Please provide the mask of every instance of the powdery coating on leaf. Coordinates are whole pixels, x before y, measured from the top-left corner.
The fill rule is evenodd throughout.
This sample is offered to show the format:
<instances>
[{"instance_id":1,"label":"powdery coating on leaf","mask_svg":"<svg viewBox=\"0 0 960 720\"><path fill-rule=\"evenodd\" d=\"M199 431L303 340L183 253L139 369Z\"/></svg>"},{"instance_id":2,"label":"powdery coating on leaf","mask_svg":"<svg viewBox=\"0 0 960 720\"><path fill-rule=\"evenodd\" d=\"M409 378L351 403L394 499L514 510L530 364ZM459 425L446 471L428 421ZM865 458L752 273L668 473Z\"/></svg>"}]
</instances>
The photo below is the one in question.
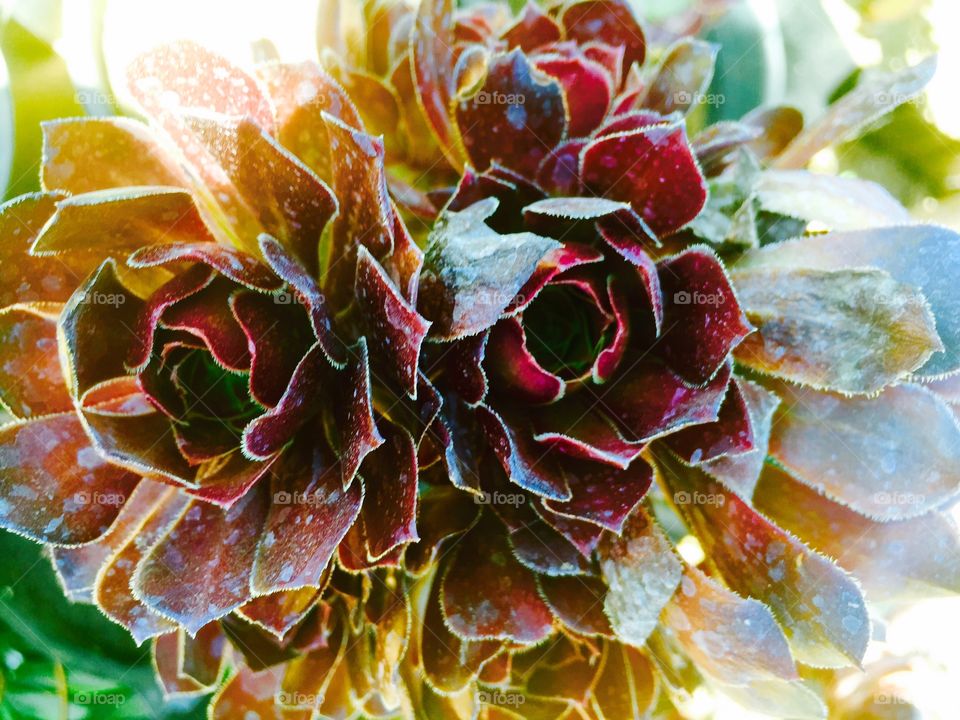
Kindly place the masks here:
<instances>
[{"instance_id":1,"label":"powdery coating on leaf","mask_svg":"<svg viewBox=\"0 0 960 720\"><path fill-rule=\"evenodd\" d=\"M317 272L320 236L327 223L337 211L337 202L328 186L296 157L283 148L259 126L250 120L211 115L188 117L188 125L210 154L223 168L236 190L238 197L248 204L264 230L281 241L311 272Z\"/></svg>"},{"instance_id":2,"label":"powdery coating on leaf","mask_svg":"<svg viewBox=\"0 0 960 720\"><path fill-rule=\"evenodd\" d=\"M515 559L506 540L506 535L495 520L489 518L473 529L459 544L457 552L442 578L441 599L446 626L463 639L502 639L524 644L536 644L553 633L553 616L537 592L535 576Z\"/></svg>"},{"instance_id":3,"label":"powdery coating on leaf","mask_svg":"<svg viewBox=\"0 0 960 720\"><path fill-rule=\"evenodd\" d=\"M185 262L195 262L207 265L224 276L246 287L264 292L279 290L283 283L274 273L254 256L231 247L214 242L189 242L182 243L144 247L131 254L127 264L134 268L153 267Z\"/></svg>"},{"instance_id":4,"label":"powdery coating on leaf","mask_svg":"<svg viewBox=\"0 0 960 720\"><path fill-rule=\"evenodd\" d=\"M433 322L432 334L439 339L454 339L478 333L494 324L533 273L546 254L560 245L556 241L529 233L500 235L484 222L496 211L499 203L495 198L487 198L459 212L445 212L438 220L429 237L421 283L419 310Z\"/></svg>"},{"instance_id":5,"label":"powdery coating on leaf","mask_svg":"<svg viewBox=\"0 0 960 720\"><path fill-rule=\"evenodd\" d=\"M334 222L332 236L325 262L326 279L324 289L338 307L348 301L354 280L357 246L364 245L375 259L381 259L392 251L394 246L394 224L386 181L383 140L346 125L332 116L323 114L329 136L331 157L338 158L333 167L332 187L339 203L340 212Z\"/></svg>"},{"instance_id":6,"label":"powdery coating on leaf","mask_svg":"<svg viewBox=\"0 0 960 720\"><path fill-rule=\"evenodd\" d=\"M954 521L948 515L932 512L912 519L882 523L871 520L829 499L772 465L767 465L753 497L754 506L782 527L803 538L813 547L836 560L862 583L869 599L877 601L892 599L909 599L960 592L960 534Z\"/></svg>"},{"instance_id":7,"label":"powdery coating on leaf","mask_svg":"<svg viewBox=\"0 0 960 720\"><path fill-rule=\"evenodd\" d=\"M423 668L427 680L433 688L444 693L456 693L467 687L476 677L484 663L504 648L501 640L483 640L477 641L465 640L450 631L444 620L440 597L441 580L438 575L432 581L420 629L419 646Z\"/></svg>"},{"instance_id":8,"label":"powdery coating on leaf","mask_svg":"<svg viewBox=\"0 0 960 720\"><path fill-rule=\"evenodd\" d=\"M744 308L758 332L745 340L736 353L738 361L754 369L818 388L848 393L874 393L923 365L934 352L943 348L935 329L934 320L923 297L910 286L897 282L882 270L787 270L759 268L736 273L734 277Z\"/></svg>"},{"instance_id":9,"label":"powdery coating on leaf","mask_svg":"<svg viewBox=\"0 0 960 720\"><path fill-rule=\"evenodd\" d=\"M282 591L255 598L238 609L238 614L257 625L267 630L281 641L296 624L302 621L319 600L320 589L312 587L307 587L294 590Z\"/></svg>"},{"instance_id":10,"label":"powdery coating on leaf","mask_svg":"<svg viewBox=\"0 0 960 720\"><path fill-rule=\"evenodd\" d=\"M329 150L329 135L321 113L326 112L354 128L361 129L362 125L358 112L342 87L316 63L310 61L295 64L271 63L259 66L257 71L269 94L275 109L279 142L327 182L332 176L332 160Z\"/></svg>"},{"instance_id":11,"label":"powdery coating on leaf","mask_svg":"<svg viewBox=\"0 0 960 720\"><path fill-rule=\"evenodd\" d=\"M809 221L817 221L836 231L852 230L907 224L911 222L910 214L891 194L880 185L865 180L816 174L799 170L769 170L761 174L756 192L761 206L769 211Z\"/></svg>"},{"instance_id":12,"label":"powdery coating on leaf","mask_svg":"<svg viewBox=\"0 0 960 720\"><path fill-rule=\"evenodd\" d=\"M384 423L385 443L365 458L360 470L366 492L362 513L365 533L371 559L379 559L398 546L419 540L416 524L418 477L416 450L413 440L405 429L390 423Z\"/></svg>"},{"instance_id":13,"label":"powdery coating on leaf","mask_svg":"<svg viewBox=\"0 0 960 720\"><path fill-rule=\"evenodd\" d=\"M851 139L860 130L918 94L931 79L936 68L936 57L929 57L920 63L893 73L878 73L864 78L855 88L831 105L822 118L808 127L793 140L779 156L775 164L778 168L800 168L806 165L819 150L841 141Z\"/></svg>"},{"instance_id":14,"label":"powdery coating on leaf","mask_svg":"<svg viewBox=\"0 0 960 720\"><path fill-rule=\"evenodd\" d=\"M34 242L30 252L35 255L55 255L59 253L94 251L101 257L112 254L123 260L119 253L129 252L145 245L212 241L213 237L204 222L191 194L181 188L153 187L136 187L104 190L72 196L58 202L55 212Z\"/></svg>"},{"instance_id":15,"label":"powdery coating on leaf","mask_svg":"<svg viewBox=\"0 0 960 720\"><path fill-rule=\"evenodd\" d=\"M134 338L129 329L135 327L137 318L142 311L143 303L126 290L117 277L116 268L112 260L107 260L71 297L61 313L58 330L58 339L65 359L63 365L70 391L75 398L79 398L96 384L110 379L126 375L125 360L129 357ZM111 332L104 332L104 328L110 328Z\"/></svg>"},{"instance_id":16,"label":"powdery coating on leaf","mask_svg":"<svg viewBox=\"0 0 960 720\"><path fill-rule=\"evenodd\" d=\"M19 418L38 417L49 414L72 411L72 400L67 389L58 354L56 306L50 308L34 305L16 305L0 310L0 404Z\"/></svg>"},{"instance_id":17,"label":"powdery coating on leaf","mask_svg":"<svg viewBox=\"0 0 960 720\"><path fill-rule=\"evenodd\" d=\"M269 505L268 488L261 486L257 491L249 493L227 511L209 503L196 501L191 502L153 549L140 562L132 582L135 596L149 607L165 617L172 619L192 634L208 623L223 616L251 599L251 571L258 540Z\"/></svg>"},{"instance_id":18,"label":"powdery coating on leaf","mask_svg":"<svg viewBox=\"0 0 960 720\"><path fill-rule=\"evenodd\" d=\"M138 644L149 638L176 629L173 622L157 614L136 599L131 591L131 584L134 573L141 560L152 548L187 505L188 497L170 488L157 502L149 514L103 566L97 575L94 590L94 598L97 605L106 616L127 629Z\"/></svg>"},{"instance_id":19,"label":"powdery coating on leaf","mask_svg":"<svg viewBox=\"0 0 960 720\"><path fill-rule=\"evenodd\" d=\"M622 641L636 647L643 647L651 633L657 625L660 613L670 599L680 582L682 567L667 539L643 510L638 507L630 516L620 536L604 535L598 550L601 571L608 588L604 603L604 610L617 637Z\"/></svg>"},{"instance_id":20,"label":"powdery coating on leaf","mask_svg":"<svg viewBox=\"0 0 960 720\"><path fill-rule=\"evenodd\" d=\"M480 170L486 170L494 161L526 176L534 175L542 160L564 137L567 123L562 90L556 80L536 70L522 51L514 50L506 54L495 55L488 63L486 77L474 95L459 99L455 113L460 134L470 162Z\"/></svg>"},{"instance_id":21,"label":"powdery coating on leaf","mask_svg":"<svg viewBox=\"0 0 960 720\"><path fill-rule=\"evenodd\" d=\"M656 234L661 237L675 232L696 217L707 199L706 185L686 140L684 128L679 125L663 125L610 135L593 140L581 153L582 183L588 190L601 196L630 203L637 212Z\"/></svg>"},{"instance_id":22,"label":"powdery coating on leaf","mask_svg":"<svg viewBox=\"0 0 960 720\"><path fill-rule=\"evenodd\" d=\"M603 66L584 57L564 57L547 54L535 59L536 68L557 80L563 89L568 121L568 134L573 137L587 135L599 125L608 111L612 98L613 91L609 74Z\"/></svg>"},{"instance_id":23,"label":"powdery coating on leaf","mask_svg":"<svg viewBox=\"0 0 960 720\"><path fill-rule=\"evenodd\" d=\"M338 466L321 452L295 446L286 452L277 472L272 478L270 491L272 502L257 546L251 586L259 594L316 585L339 544L358 516L363 500L363 488L361 482L354 482L347 490L343 487Z\"/></svg>"},{"instance_id":24,"label":"powdery coating on leaf","mask_svg":"<svg viewBox=\"0 0 960 720\"><path fill-rule=\"evenodd\" d=\"M118 516L107 532L94 542L75 547L51 547L50 553L57 576L69 600L93 603L93 591L97 576L101 568L139 527L168 489L163 484L144 479L138 484L122 507Z\"/></svg>"},{"instance_id":25,"label":"powdery coating on leaf","mask_svg":"<svg viewBox=\"0 0 960 720\"><path fill-rule=\"evenodd\" d=\"M795 538L763 517L738 497L697 469L683 465L662 448L656 456L661 478L674 498L676 507L699 540L710 563L732 590L742 596L755 598L769 607L786 635L796 661L816 667L841 667L861 662L870 637L870 622L861 592L853 579L829 560L809 549Z\"/></svg>"},{"instance_id":26,"label":"powdery coating on leaf","mask_svg":"<svg viewBox=\"0 0 960 720\"><path fill-rule=\"evenodd\" d=\"M658 273L664 305L662 339L658 346L658 351L672 369L689 382L698 385L710 380L727 359L728 355L752 330L723 267L716 255L705 247L695 247L658 263Z\"/></svg>"},{"instance_id":27,"label":"powdery coating on leaf","mask_svg":"<svg viewBox=\"0 0 960 720\"><path fill-rule=\"evenodd\" d=\"M42 123L43 135L43 158L41 172L41 181L44 188L62 190L76 195L104 189L137 186L170 186L189 187L189 180L181 168L176 165L146 125L134 120L119 117L99 118L92 117L55 120Z\"/></svg>"},{"instance_id":28,"label":"powdery coating on leaf","mask_svg":"<svg viewBox=\"0 0 960 720\"><path fill-rule=\"evenodd\" d=\"M537 577L540 591L551 610L562 623L578 633L586 635L600 635L612 637L614 633L607 616L603 611L606 586L599 578L587 575L577 576Z\"/></svg>"},{"instance_id":29,"label":"powdery coating on leaf","mask_svg":"<svg viewBox=\"0 0 960 720\"><path fill-rule=\"evenodd\" d=\"M922 294L934 316L938 334L944 346L942 351L935 352L923 366L916 371L921 377L932 378L960 369L960 305L954 275L944 269L960 265L960 236L946 228L927 225L913 225L860 231L809 236L781 243L755 252L741 259L736 267L808 268L822 270L832 270L845 267L876 267L889 273L895 280L912 286Z\"/></svg>"},{"instance_id":30,"label":"powdery coating on leaf","mask_svg":"<svg viewBox=\"0 0 960 720\"><path fill-rule=\"evenodd\" d=\"M786 640L769 609L761 602L740 597L694 567L686 567L678 590L664 610L662 619L666 629L686 651L698 668L724 683L738 686L771 676L791 681L799 678Z\"/></svg>"},{"instance_id":31,"label":"powdery coating on leaf","mask_svg":"<svg viewBox=\"0 0 960 720\"><path fill-rule=\"evenodd\" d=\"M377 262L366 248L361 246L358 251L355 298L364 316L367 330L367 340L375 358L384 358L384 363L402 389L414 399L417 394L417 379L420 350L430 325L406 300L388 277L383 267Z\"/></svg>"},{"instance_id":32,"label":"powdery coating on leaf","mask_svg":"<svg viewBox=\"0 0 960 720\"><path fill-rule=\"evenodd\" d=\"M565 474L571 491L570 501L544 500L545 506L558 514L594 523L614 533L621 533L629 516L649 490L652 482L652 469L642 458L634 458L627 469L619 469L588 462L567 461L564 465Z\"/></svg>"},{"instance_id":33,"label":"powdery coating on leaf","mask_svg":"<svg viewBox=\"0 0 960 720\"><path fill-rule=\"evenodd\" d=\"M698 464L726 456L738 456L755 449L752 426L748 406L737 379L733 379L729 384L716 421L688 428L667 436L663 442L682 458L686 462Z\"/></svg>"},{"instance_id":34,"label":"powdery coating on leaf","mask_svg":"<svg viewBox=\"0 0 960 720\"><path fill-rule=\"evenodd\" d=\"M0 308L19 302L24 303L42 301L65 302L91 271L97 267L101 259L90 253L64 255L56 258L31 256L28 251L56 209L56 203L66 197L60 193L37 193L18 197L0 206Z\"/></svg>"},{"instance_id":35,"label":"powdery coating on leaf","mask_svg":"<svg viewBox=\"0 0 960 720\"><path fill-rule=\"evenodd\" d=\"M623 431L628 440L647 441L690 425L716 421L731 375L730 363L725 363L707 384L698 388L689 385L660 362L652 360L642 360L633 365L609 390L599 392L604 408Z\"/></svg>"},{"instance_id":36,"label":"powdery coating on leaf","mask_svg":"<svg viewBox=\"0 0 960 720\"><path fill-rule=\"evenodd\" d=\"M921 515L948 502L960 489L960 432L955 417L947 405L933 393L921 386L908 384L887 388L878 396L870 398L852 398L796 388L782 388L784 403L775 419L769 452L802 481L862 514L880 520L897 520Z\"/></svg>"},{"instance_id":37,"label":"powdery coating on leaf","mask_svg":"<svg viewBox=\"0 0 960 720\"><path fill-rule=\"evenodd\" d=\"M642 65L645 56L646 44L643 32L628 4L619 0L586 0L568 6L562 11L561 22L568 38L580 43L601 39L606 43L613 46L623 46L625 50L623 62L626 69L630 68L634 62Z\"/></svg>"},{"instance_id":38,"label":"powdery coating on leaf","mask_svg":"<svg viewBox=\"0 0 960 720\"><path fill-rule=\"evenodd\" d=\"M748 409L754 445L754 449L735 456L722 456L703 464L702 468L748 502L751 497L767 456L773 416L780 403L779 396L752 382L737 378L735 382L739 385Z\"/></svg>"}]
</instances>

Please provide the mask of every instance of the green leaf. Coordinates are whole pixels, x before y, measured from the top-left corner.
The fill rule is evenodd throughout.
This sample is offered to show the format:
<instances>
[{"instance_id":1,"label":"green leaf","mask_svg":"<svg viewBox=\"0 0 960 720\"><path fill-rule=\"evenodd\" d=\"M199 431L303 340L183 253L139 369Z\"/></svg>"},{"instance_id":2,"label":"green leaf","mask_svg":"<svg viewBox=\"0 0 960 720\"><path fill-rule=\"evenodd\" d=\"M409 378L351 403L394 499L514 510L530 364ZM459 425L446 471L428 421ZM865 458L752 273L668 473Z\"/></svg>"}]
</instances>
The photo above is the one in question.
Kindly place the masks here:
<instances>
[{"instance_id":1,"label":"green leaf","mask_svg":"<svg viewBox=\"0 0 960 720\"><path fill-rule=\"evenodd\" d=\"M0 134L12 144L12 160L4 197L9 198L39 189L39 173L42 139L40 123L46 120L85 114L83 107L78 101L76 92L64 62L48 43L36 36L17 21L10 19L0 29L0 48L6 62L9 85L8 93L13 117L13 131Z\"/></svg>"}]
</instances>

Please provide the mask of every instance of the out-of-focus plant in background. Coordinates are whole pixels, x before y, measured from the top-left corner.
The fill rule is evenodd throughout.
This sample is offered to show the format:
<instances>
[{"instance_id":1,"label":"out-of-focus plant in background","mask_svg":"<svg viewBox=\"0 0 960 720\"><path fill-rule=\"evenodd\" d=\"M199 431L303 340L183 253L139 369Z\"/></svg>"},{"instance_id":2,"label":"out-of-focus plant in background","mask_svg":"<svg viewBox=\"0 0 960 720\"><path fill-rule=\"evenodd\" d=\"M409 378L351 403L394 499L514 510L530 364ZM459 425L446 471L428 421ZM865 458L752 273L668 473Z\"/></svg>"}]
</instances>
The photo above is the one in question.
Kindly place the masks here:
<instances>
[{"instance_id":1,"label":"out-of-focus plant in background","mask_svg":"<svg viewBox=\"0 0 960 720\"><path fill-rule=\"evenodd\" d=\"M925 95L900 107L857 140L819 153L811 168L873 180L884 185L918 217L960 228L958 188L960 153L960 104L956 98L956 78L960 72L960 48L952 37L960 24L958 0L634 0L638 15L659 21L701 23L700 34L722 46L708 102L702 104L691 124L738 118L758 106L787 103L813 118L855 86L864 68L900 69L938 51L941 69ZM36 189L41 146L40 122L50 118L129 112L130 105L119 89L118 75L132 57L153 45L182 37L197 40L243 66L274 56L291 61L318 57L318 0L20 0L6 0L0 30L0 186L6 199ZM6 532L0 537L0 718L81 718L203 717L203 697L166 706L155 683L147 649L136 647L125 632L102 617L94 607L66 601L41 549ZM954 708L952 688L960 678L960 655L942 631L960 601L940 600L906 608L893 624L879 630L864 673L854 672L837 686L834 708L857 718L859 703L883 707L884 717L904 717L910 701L928 717L949 717ZM743 711L704 696L689 711L719 717L743 717Z\"/></svg>"}]
</instances>

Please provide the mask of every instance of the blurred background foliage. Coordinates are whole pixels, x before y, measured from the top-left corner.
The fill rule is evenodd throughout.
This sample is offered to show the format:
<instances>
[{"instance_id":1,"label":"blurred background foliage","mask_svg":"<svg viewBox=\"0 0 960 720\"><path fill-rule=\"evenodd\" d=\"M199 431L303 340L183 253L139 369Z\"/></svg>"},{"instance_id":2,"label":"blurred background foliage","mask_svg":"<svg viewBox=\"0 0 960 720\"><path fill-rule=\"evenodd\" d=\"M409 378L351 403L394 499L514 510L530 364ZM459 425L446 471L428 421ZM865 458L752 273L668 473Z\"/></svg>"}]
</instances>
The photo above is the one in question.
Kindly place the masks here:
<instances>
[{"instance_id":1,"label":"blurred background foliage","mask_svg":"<svg viewBox=\"0 0 960 720\"><path fill-rule=\"evenodd\" d=\"M670 24L691 11L703 12L700 34L721 46L716 73L710 93L721 100L705 107L691 122L702 124L741 116L756 107L784 103L795 106L811 119L853 87L864 67L902 68L940 50L940 72L925 97L900 107L855 142L819 154L812 169L854 175L881 183L919 216L957 227L960 223L960 201L957 194L960 147L960 102L956 102L956 78L960 73L960 48L944 39L960 26L959 0L634 0L637 12L653 23ZM275 47L285 61L316 57L316 34L312 27L318 0L121 0L0 0L0 188L5 199L37 189L41 120L65 116L130 112L120 81L125 62L147 47L179 37L193 37L244 65L252 64L256 47ZM149 647L136 647L127 635L90 606L70 603L63 596L44 551L28 541L0 531L0 719L203 718L205 699L167 705L153 677ZM110 705L90 705L90 693L114 699Z\"/></svg>"}]
</instances>

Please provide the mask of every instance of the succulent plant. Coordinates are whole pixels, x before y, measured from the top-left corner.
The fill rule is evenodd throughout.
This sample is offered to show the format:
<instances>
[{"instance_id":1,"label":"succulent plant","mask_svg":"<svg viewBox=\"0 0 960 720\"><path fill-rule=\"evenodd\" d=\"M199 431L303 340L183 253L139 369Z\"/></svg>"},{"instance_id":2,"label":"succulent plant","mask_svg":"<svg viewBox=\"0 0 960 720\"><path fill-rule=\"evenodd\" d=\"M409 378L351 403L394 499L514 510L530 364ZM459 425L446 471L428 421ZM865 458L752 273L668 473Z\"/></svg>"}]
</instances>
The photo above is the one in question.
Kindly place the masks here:
<instances>
[{"instance_id":1,"label":"succulent plant","mask_svg":"<svg viewBox=\"0 0 960 720\"><path fill-rule=\"evenodd\" d=\"M0 429L0 526L47 545L68 597L96 605L140 642L152 640L158 678L168 695L211 693L210 717L683 718L689 696L703 686L777 717L823 717L830 672L863 662L877 602L960 589L960 537L945 510L960 489L960 298L951 277L960 264L960 235L917 223L879 185L803 170L817 152L855 133L923 88L933 62L864 80L809 127L789 108L765 109L688 134L709 91L716 47L663 28L648 36L621 0L585 0L512 12L492 3L456 10L450 0L369 3L352 33L331 22L324 64L266 62L252 75L187 41L148 52L129 68L129 88L149 122L118 117L67 119L45 124L41 192L17 198L0 209L0 399L16 420Z\"/></svg>"}]
</instances>

